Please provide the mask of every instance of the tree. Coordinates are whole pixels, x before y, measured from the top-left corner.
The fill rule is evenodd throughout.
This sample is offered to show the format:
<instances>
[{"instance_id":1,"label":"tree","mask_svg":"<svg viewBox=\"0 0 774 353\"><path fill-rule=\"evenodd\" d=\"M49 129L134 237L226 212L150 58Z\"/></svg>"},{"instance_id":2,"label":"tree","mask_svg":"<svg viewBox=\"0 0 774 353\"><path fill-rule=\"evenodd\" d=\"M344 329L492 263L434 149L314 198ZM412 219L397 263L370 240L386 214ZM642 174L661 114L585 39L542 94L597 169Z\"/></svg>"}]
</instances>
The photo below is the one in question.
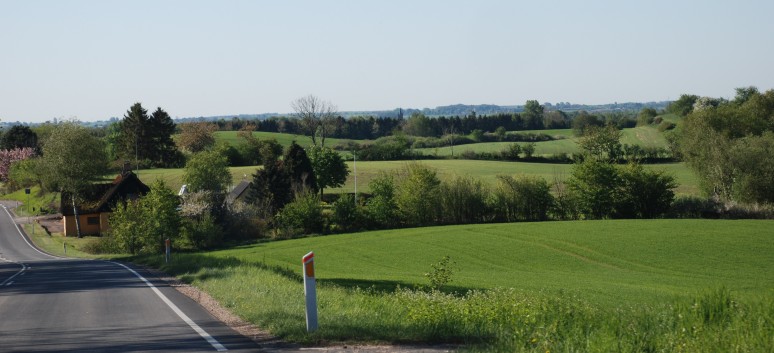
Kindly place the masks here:
<instances>
[{"instance_id":1,"label":"tree","mask_svg":"<svg viewBox=\"0 0 774 353\"><path fill-rule=\"evenodd\" d=\"M312 144L324 147L326 137L333 133L336 127L337 119L336 121L337 110L336 106L311 94L297 99L290 104L295 113L294 116L299 119L299 122L304 133L312 138Z\"/></svg>"},{"instance_id":2,"label":"tree","mask_svg":"<svg viewBox=\"0 0 774 353\"><path fill-rule=\"evenodd\" d=\"M619 191L620 179L615 165L596 159L588 159L580 163L574 165L571 177L568 181L569 188L578 202L578 206L580 210L587 218L594 219L602 219L611 217L615 214L616 204L619 198Z\"/></svg>"},{"instance_id":3,"label":"tree","mask_svg":"<svg viewBox=\"0 0 774 353\"><path fill-rule=\"evenodd\" d=\"M536 100L529 100L525 102L524 110L521 115L523 119L527 129L535 130L544 128L544 123L543 119L544 111L544 107Z\"/></svg>"},{"instance_id":4,"label":"tree","mask_svg":"<svg viewBox=\"0 0 774 353\"><path fill-rule=\"evenodd\" d=\"M495 136L496 136L498 141L504 141L505 137L506 137L507 131L505 127L501 126L500 126L496 128L495 132Z\"/></svg>"},{"instance_id":5,"label":"tree","mask_svg":"<svg viewBox=\"0 0 774 353\"><path fill-rule=\"evenodd\" d=\"M215 144L214 132L217 131L217 127L214 123L188 123L180 125L181 131L178 137L177 142L178 146L187 151L193 153L201 152Z\"/></svg>"},{"instance_id":6,"label":"tree","mask_svg":"<svg viewBox=\"0 0 774 353\"><path fill-rule=\"evenodd\" d=\"M320 192L320 198L322 199L324 189L330 187L338 187L344 184L349 174L349 170L344 160L339 153L329 148L324 147L310 146L307 150L308 154L316 179L316 185Z\"/></svg>"},{"instance_id":7,"label":"tree","mask_svg":"<svg viewBox=\"0 0 774 353\"><path fill-rule=\"evenodd\" d=\"M774 195L766 191L774 188L774 178L771 177L767 154L769 142L774 131L774 89L763 93L750 92L749 97L737 99L745 102L723 102L718 105L696 110L689 114L681 124L677 144L686 163L696 174L705 192L724 201L763 202L774 202Z\"/></svg>"},{"instance_id":8,"label":"tree","mask_svg":"<svg viewBox=\"0 0 774 353\"><path fill-rule=\"evenodd\" d=\"M589 128L594 126L601 127L605 125L603 121L596 116L588 113L584 111L580 111L577 115L573 120L572 125L573 132L575 136L583 136Z\"/></svg>"},{"instance_id":9,"label":"tree","mask_svg":"<svg viewBox=\"0 0 774 353\"><path fill-rule=\"evenodd\" d=\"M151 144L149 140L149 136L148 121L149 119L146 108L145 110L139 102L131 106L124 116L120 124L120 132L119 155L125 159L134 158L138 160L150 158Z\"/></svg>"},{"instance_id":10,"label":"tree","mask_svg":"<svg viewBox=\"0 0 774 353\"><path fill-rule=\"evenodd\" d=\"M150 153L147 157L161 166L168 167L174 164L177 160L176 156L177 152L176 146L172 136L175 132L175 124L167 112L158 107L150 117L148 121L148 127L149 131L147 135L150 141Z\"/></svg>"},{"instance_id":11,"label":"tree","mask_svg":"<svg viewBox=\"0 0 774 353\"><path fill-rule=\"evenodd\" d=\"M56 190L61 193L70 195L75 215L77 232L80 238L80 223L76 206L77 202L89 186L107 172L107 157L104 145L102 141L90 134L89 130L73 122L68 122L59 125L51 134L44 143L42 149L43 155L39 165L41 169L41 178L44 182L44 186L50 190Z\"/></svg>"},{"instance_id":12,"label":"tree","mask_svg":"<svg viewBox=\"0 0 774 353\"><path fill-rule=\"evenodd\" d=\"M181 218L178 211L179 199L175 193L169 188L163 180L158 179L151 184L149 193L144 196L140 201L145 215L145 221L149 223L150 234L146 234L146 246L150 249L156 248L163 253L165 239L175 240L178 236L181 224Z\"/></svg>"},{"instance_id":13,"label":"tree","mask_svg":"<svg viewBox=\"0 0 774 353\"><path fill-rule=\"evenodd\" d=\"M620 142L621 131L612 125L607 125L601 128L595 127L589 127L583 136L578 140L578 144L586 157L611 162L616 162L622 157L622 146Z\"/></svg>"},{"instance_id":14,"label":"tree","mask_svg":"<svg viewBox=\"0 0 774 353\"><path fill-rule=\"evenodd\" d=\"M15 125L3 134L0 140L0 149L6 150L10 150L18 148L27 148L38 149L38 136L32 129L27 126L21 125Z\"/></svg>"},{"instance_id":15,"label":"tree","mask_svg":"<svg viewBox=\"0 0 774 353\"><path fill-rule=\"evenodd\" d=\"M211 191L217 193L225 193L232 180L232 176L228 168L227 159L216 151L204 151L195 154L189 159L184 168L183 181L192 192L203 191Z\"/></svg>"},{"instance_id":16,"label":"tree","mask_svg":"<svg viewBox=\"0 0 774 353\"><path fill-rule=\"evenodd\" d=\"M366 206L366 212L371 221L379 227L391 227L396 224L397 214L397 207L395 199L395 179L393 175L383 172L369 182L369 187L373 196L368 199Z\"/></svg>"},{"instance_id":17,"label":"tree","mask_svg":"<svg viewBox=\"0 0 774 353\"><path fill-rule=\"evenodd\" d=\"M496 218L501 221L511 222L518 221L540 221L548 219L548 213L552 206L554 201L553 197L550 192L550 187L546 181L540 177L521 176L517 177L507 176L502 175L497 177L498 181L498 186L494 194L494 206Z\"/></svg>"},{"instance_id":18,"label":"tree","mask_svg":"<svg viewBox=\"0 0 774 353\"><path fill-rule=\"evenodd\" d=\"M426 137L434 135L430 122L429 118L420 112L413 112L409 118L408 118L403 126L402 130L406 135L415 136Z\"/></svg>"},{"instance_id":19,"label":"tree","mask_svg":"<svg viewBox=\"0 0 774 353\"><path fill-rule=\"evenodd\" d=\"M629 218L655 218L668 212L674 199L673 189L677 186L672 176L660 171L652 171L644 169L641 165L633 163L618 169L621 184L621 188L616 208L618 217Z\"/></svg>"},{"instance_id":20,"label":"tree","mask_svg":"<svg viewBox=\"0 0 774 353\"><path fill-rule=\"evenodd\" d=\"M437 176L436 171L417 163L409 163L405 168L400 176L399 182L396 188L395 196L395 200L400 217L410 226L416 226L429 225L436 221L440 213L439 195L440 181Z\"/></svg>"},{"instance_id":21,"label":"tree","mask_svg":"<svg viewBox=\"0 0 774 353\"><path fill-rule=\"evenodd\" d=\"M290 180L291 186L295 192L308 191L315 195L318 190L316 183L316 175L311 162L305 150L299 145L293 142L288 148L283 158L283 162L282 167L285 173Z\"/></svg>"},{"instance_id":22,"label":"tree","mask_svg":"<svg viewBox=\"0 0 774 353\"><path fill-rule=\"evenodd\" d=\"M28 147L21 148L5 149L0 150L0 181L8 181L9 174L12 164L34 157L36 154L35 149Z\"/></svg>"},{"instance_id":23,"label":"tree","mask_svg":"<svg viewBox=\"0 0 774 353\"><path fill-rule=\"evenodd\" d=\"M637 124L639 126L646 126L652 124L654 121L654 119L658 114L656 110L652 108L646 107L641 110L638 115Z\"/></svg>"},{"instance_id":24,"label":"tree","mask_svg":"<svg viewBox=\"0 0 774 353\"><path fill-rule=\"evenodd\" d=\"M678 115L684 116L691 112L695 103L699 97L695 95L684 94L679 97L679 99L669 104L666 108L667 112Z\"/></svg>"},{"instance_id":25,"label":"tree","mask_svg":"<svg viewBox=\"0 0 774 353\"><path fill-rule=\"evenodd\" d=\"M270 163L264 163L263 169L258 169L254 175L250 188L246 196L246 202L266 209L266 215L272 215L283 207L292 200L291 182L284 169L282 161L277 160Z\"/></svg>"},{"instance_id":26,"label":"tree","mask_svg":"<svg viewBox=\"0 0 774 353\"><path fill-rule=\"evenodd\" d=\"M144 253L156 253L163 252L165 239L175 240L180 233L181 219L178 209L179 200L176 194L161 180L157 180L150 186L150 192L139 200L131 200L116 205L108 220L111 229L110 234L114 238L123 251L127 251L133 254Z\"/></svg>"}]
</instances>

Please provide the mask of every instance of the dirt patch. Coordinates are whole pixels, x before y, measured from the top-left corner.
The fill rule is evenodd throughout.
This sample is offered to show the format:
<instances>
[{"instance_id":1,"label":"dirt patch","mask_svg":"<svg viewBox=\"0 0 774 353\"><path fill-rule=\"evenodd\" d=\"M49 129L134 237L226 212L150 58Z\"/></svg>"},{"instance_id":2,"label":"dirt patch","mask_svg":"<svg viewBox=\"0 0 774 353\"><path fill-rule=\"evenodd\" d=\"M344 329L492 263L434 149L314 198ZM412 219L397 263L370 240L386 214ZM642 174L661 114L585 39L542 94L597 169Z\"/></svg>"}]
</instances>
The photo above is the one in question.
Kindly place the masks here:
<instances>
[{"instance_id":1,"label":"dirt patch","mask_svg":"<svg viewBox=\"0 0 774 353\"><path fill-rule=\"evenodd\" d=\"M49 234L64 233L64 227L61 215L51 215L47 216L41 216L36 218L36 220Z\"/></svg>"}]
</instances>

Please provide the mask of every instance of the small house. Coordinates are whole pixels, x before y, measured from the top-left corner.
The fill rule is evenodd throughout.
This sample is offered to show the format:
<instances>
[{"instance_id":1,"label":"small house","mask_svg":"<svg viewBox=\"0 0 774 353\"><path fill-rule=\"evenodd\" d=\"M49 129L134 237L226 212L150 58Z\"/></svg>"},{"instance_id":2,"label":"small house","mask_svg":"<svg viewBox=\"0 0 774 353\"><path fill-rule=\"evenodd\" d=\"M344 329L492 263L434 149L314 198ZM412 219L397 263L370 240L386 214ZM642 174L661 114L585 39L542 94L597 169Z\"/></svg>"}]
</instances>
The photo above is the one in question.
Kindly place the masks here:
<instances>
[{"instance_id":1,"label":"small house","mask_svg":"<svg viewBox=\"0 0 774 353\"><path fill-rule=\"evenodd\" d=\"M151 189L139 180L136 174L124 167L123 172L116 177L111 183L95 184L81 196L82 201L77 206L80 223L81 235L98 235L109 230L108 223L108 217L115 206L120 201L133 200L148 193ZM77 236L77 231L73 207L70 195L62 192L60 208L63 217L64 236Z\"/></svg>"}]
</instances>

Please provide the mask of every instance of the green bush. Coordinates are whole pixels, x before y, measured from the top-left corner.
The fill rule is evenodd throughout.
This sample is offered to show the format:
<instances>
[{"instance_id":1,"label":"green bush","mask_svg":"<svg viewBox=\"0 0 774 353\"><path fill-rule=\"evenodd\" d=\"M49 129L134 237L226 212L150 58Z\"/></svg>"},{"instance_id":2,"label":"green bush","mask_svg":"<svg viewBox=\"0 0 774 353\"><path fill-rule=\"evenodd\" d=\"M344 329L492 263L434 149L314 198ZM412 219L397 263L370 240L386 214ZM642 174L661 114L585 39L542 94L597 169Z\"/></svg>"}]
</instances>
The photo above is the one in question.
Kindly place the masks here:
<instances>
[{"instance_id":1,"label":"green bush","mask_svg":"<svg viewBox=\"0 0 774 353\"><path fill-rule=\"evenodd\" d=\"M441 208L439 195L440 183L436 171L417 163L411 163L407 165L399 176L395 191L395 201L400 218L409 226L414 226L431 225L438 220Z\"/></svg>"},{"instance_id":2,"label":"green bush","mask_svg":"<svg viewBox=\"0 0 774 353\"><path fill-rule=\"evenodd\" d=\"M550 188L545 179L539 177L521 176L498 176L498 185L494 192L493 207L496 220L508 222L521 221L535 221L546 220L553 205L554 199L550 192Z\"/></svg>"},{"instance_id":3,"label":"green bush","mask_svg":"<svg viewBox=\"0 0 774 353\"><path fill-rule=\"evenodd\" d=\"M323 231L324 221L321 203L318 195L310 193L297 194L295 200L286 205L280 212L275 220L278 227L293 235L304 234L319 233Z\"/></svg>"},{"instance_id":4,"label":"green bush","mask_svg":"<svg viewBox=\"0 0 774 353\"><path fill-rule=\"evenodd\" d=\"M223 232L220 226L215 223L213 216L208 213L204 213L201 217L184 220L182 230L183 240L190 246L197 249L204 249L209 248L218 244L222 241L223 236Z\"/></svg>"},{"instance_id":5,"label":"green bush","mask_svg":"<svg viewBox=\"0 0 774 353\"><path fill-rule=\"evenodd\" d=\"M479 180L469 177L457 177L450 181L441 183L440 188L440 204L442 211L440 215L443 223L452 224L479 223L487 220L489 217L490 210L487 204L490 192L489 188Z\"/></svg>"},{"instance_id":6,"label":"green bush","mask_svg":"<svg viewBox=\"0 0 774 353\"><path fill-rule=\"evenodd\" d=\"M332 205L332 209L331 222L338 231L350 231L363 229L364 223L364 218L363 211L359 205L355 201L354 195L342 194Z\"/></svg>"}]
</instances>

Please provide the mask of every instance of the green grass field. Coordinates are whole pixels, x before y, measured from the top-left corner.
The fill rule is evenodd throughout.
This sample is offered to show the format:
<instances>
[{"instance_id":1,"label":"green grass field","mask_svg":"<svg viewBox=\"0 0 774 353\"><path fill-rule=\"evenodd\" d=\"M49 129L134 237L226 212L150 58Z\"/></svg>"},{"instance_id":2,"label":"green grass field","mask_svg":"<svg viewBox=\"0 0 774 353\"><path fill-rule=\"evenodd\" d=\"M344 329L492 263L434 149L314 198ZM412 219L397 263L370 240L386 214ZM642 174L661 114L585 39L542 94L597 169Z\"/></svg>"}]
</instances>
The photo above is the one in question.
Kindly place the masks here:
<instances>
[{"instance_id":1,"label":"green grass field","mask_svg":"<svg viewBox=\"0 0 774 353\"><path fill-rule=\"evenodd\" d=\"M488 183L494 184L498 174L511 175L521 174L542 177L551 183L556 179L564 180L570 176L573 166L568 164L533 163L521 162L485 161L477 160L424 160L417 163L436 169L441 179L448 179L457 175L474 177ZM646 168L664 171L674 176L678 184L675 194L699 196L700 192L698 180L692 171L683 163L646 165ZM409 162L405 161L369 161L367 162L357 162L357 188L359 192L368 192L368 182L383 172L389 172L401 169ZM331 193L354 192L355 185L354 169L352 161L347 163L351 173L344 186L326 191Z\"/></svg>"},{"instance_id":2,"label":"green grass field","mask_svg":"<svg viewBox=\"0 0 774 353\"><path fill-rule=\"evenodd\" d=\"M433 227L360 233L273 242L229 250L211 252L208 256L239 259L244 262L261 262L270 266L286 267L298 273L300 257L310 250L316 252L318 281L343 286L413 286L425 283L424 275L431 265L447 255L457 262L458 269L452 284L461 289L508 287L536 290L570 290L604 304L652 303L685 296L707 288L727 287L741 297L752 297L764 294L774 294L774 277L769 275L774 269L774 221L655 220L522 223Z\"/></svg>"},{"instance_id":3,"label":"green grass field","mask_svg":"<svg viewBox=\"0 0 774 353\"><path fill-rule=\"evenodd\" d=\"M552 183L555 177L565 180L571 172L572 165L564 164L513 162L469 160L425 160L417 162L435 169L442 179L452 178L456 175L475 177L489 183L495 183L497 175L502 174L508 175L523 174L542 177ZM366 161L357 163L357 188L359 192L369 192L368 183L382 172L390 172L398 170L404 167L409 161ZM698 181L693 173L682 163L671 164L646 165L650 168L663 170L674 175L679 185L675 193L682 195L699 195ZM163 179L172 190L177 191L182 184L183 169L150 169L138 171L139 176L147 185L158 179ZM252 180L252 176L260 166L230 167L233 181L236 185L241 179ZM346 162L351 173L344 186L337 188L333 188L325 191L329 193L355 192L355 185L354 162Z\"/></svg>"},{"instance_id":4,"label":"green grass field","mask_svg":"<svg viewBox=\"0 0 774 353\"><path fill-rule=\"evenodd\" d=\"M630 220L524 223L438 227L380 231L271 242L218 251L173 255L173 263L165 265L160 255L136 259L161 268L206 291L243 318L286 339L312 344L326 342L449 342L469 344L466 349L509 352L584 351L602 352L681 351L723 352L736 349L742 351L770 351L774 346L774 277L773 221ZM304 329L301 257L309 251L315 252L320 330L308 335ZM428 284L425 275L437 261L448 254L455 263L450 288L458 295L409 289Z\"/></svg>"},{"instance_id":5,"label":"green grass field","mask_svg":"<svg viewBox=\"0 0 774 353\"><path fill-rule=\"evenodd\" d=\"M558 130L540 130L524 131L524 132L548 134L554 136L559 136L563 138L551 141L535 142L535 155L546 156L557 154L571 154L579 152L577 144L577 137L574 136L571 129L560 129ZM649 126L626 129L622 130L621 144L638 145L644 147L657 147L662 148L667 147L667 142L663 135L655 127ZM447 157L452 155L452 148L455 156L459 156L465 151L470 151L478 153L486 152L491 153L501 152L513 142L487 142L481 143L462 145L451 147L430 148L416 149L424 155ZM524 145L527 143L518 143Z\"/></svg>"},{"instance_id":6,"label":"green grass field","mask_svg":"<svg viewBox=\"0 0 774 353\"><path fill-rule=\"evenodd\" d=\"M312 144L311 138L305 135L295 134L281 133L265 132L257 131L252 134L259 139L276 139L283 147L287 147L294 141L303 147L308 146ZM243 140L238 137L238 131L217 131L215 134L216 143L225 142L235 147L244 143ZM333 146L349 140L332 138L326 138L325 142L326 146ZM357 140L362 142L364 140Z\"/></svg>"}]
</instances>

